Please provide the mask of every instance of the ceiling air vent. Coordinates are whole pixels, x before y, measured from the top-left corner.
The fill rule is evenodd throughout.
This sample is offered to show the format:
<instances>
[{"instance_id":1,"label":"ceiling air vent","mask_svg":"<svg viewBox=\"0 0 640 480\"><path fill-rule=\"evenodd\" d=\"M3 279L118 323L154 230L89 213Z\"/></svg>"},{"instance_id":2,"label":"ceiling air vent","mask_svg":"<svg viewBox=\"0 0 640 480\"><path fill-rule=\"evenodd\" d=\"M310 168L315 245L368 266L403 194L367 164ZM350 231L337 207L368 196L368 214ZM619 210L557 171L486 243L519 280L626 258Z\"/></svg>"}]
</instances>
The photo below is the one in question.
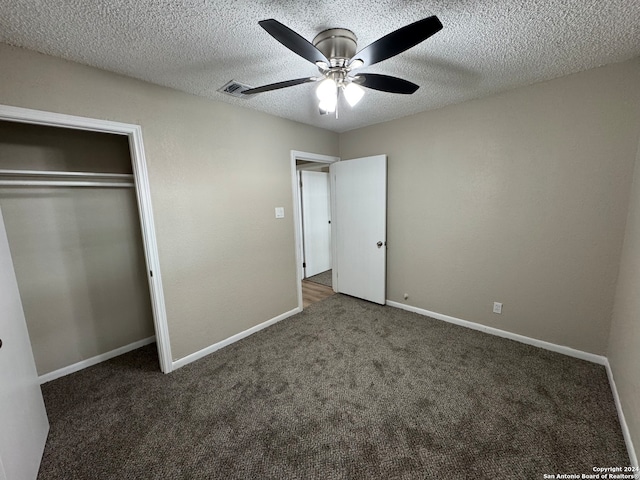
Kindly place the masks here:
<instances>
[{"instance_id":1,"label":"ceiling air vent","mask_svg":"<svg viewBox=\"0 0 640 480\"><path fill-rule=\"evenodd\" d=\"M243 92L252 88L253 87L240 83L236 81L232 80L220 88L218 91L238 98L250 98L252 95L244 95Z\"/></svg>"}]
</instances>

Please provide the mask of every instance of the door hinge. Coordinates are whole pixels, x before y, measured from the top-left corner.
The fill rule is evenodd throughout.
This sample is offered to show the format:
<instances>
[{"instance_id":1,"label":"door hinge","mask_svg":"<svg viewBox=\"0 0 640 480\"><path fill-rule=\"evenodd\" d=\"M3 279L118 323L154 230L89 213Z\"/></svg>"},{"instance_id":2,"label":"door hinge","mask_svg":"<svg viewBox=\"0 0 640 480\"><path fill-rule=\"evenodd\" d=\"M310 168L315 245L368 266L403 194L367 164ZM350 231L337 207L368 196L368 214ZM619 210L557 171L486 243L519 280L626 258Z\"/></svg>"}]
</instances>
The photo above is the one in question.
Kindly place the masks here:
<instances>
[{"instance_id":1,"label":"door hinge","mask_svg":"<svg viewBox=\"0 0 640 480\"><path fill-rule=\"evenodd\" d=\"M303 268L306 268L306 262L303 262Z\"/></svg>"},{"instance_id":2,"label":"door hinge","mask_svg":"<svg viewBox=\"0 0 640 480\"><path fill-rule=\"evenodd\" d=\"M150 272L150 276L153 277L153 273L151 269Z\"/></svg>"}]
</instances>

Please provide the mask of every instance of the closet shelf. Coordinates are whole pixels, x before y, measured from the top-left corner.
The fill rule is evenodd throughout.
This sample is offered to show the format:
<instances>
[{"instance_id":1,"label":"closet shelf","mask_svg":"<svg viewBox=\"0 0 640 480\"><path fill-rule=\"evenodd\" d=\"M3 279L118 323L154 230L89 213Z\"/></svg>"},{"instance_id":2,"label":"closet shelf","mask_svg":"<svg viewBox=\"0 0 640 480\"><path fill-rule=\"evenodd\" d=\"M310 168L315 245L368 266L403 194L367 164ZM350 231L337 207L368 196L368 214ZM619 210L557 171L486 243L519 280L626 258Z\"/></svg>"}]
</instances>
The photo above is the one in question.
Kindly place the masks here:
<instances>
[{"instance_id":1,"label":"closet shelf","mask_svg":"<svg viewBox=\"0 0 640 480\"><path fill-rule=\"evenodd\" d=\"M41 180L37 181L17 180L0 180L0 186L27 187L101 187L105 188L109 187L132 188L136 185L129 182L93 182L71 181L51 181Z\"/></svg>"},{"instance_id":2,"label":"closet shelf","mask_svg":"<svg viewBox=\"0 0 640 480\"><path fill-rule=\"evenodd\" d=\"M101 173L95 172L62 171L16 170L0 169L0 186L13 187L90 187L113 188L130 188L135 186L133 182L133 174ZM1 177L21 177L23 178L9 179L5 180ZM41 178L59 178L62 180L47 180ZM39 179L28 180L23 177L36 177Z\"/></svg>"},{"instance_id":3,"label":"closet shelf","mask_svg":"<svg viewBox=\"0 0 640 480\"><path fill-rule=\"evenodd\" d=\"M96 172L61 171L35 170L16 170L0 169L0 176L40 177L86 178L90 178L93 180L101 179L124 180L133 180L133 174L104 173Z\"/></svg>"}]
</instances>

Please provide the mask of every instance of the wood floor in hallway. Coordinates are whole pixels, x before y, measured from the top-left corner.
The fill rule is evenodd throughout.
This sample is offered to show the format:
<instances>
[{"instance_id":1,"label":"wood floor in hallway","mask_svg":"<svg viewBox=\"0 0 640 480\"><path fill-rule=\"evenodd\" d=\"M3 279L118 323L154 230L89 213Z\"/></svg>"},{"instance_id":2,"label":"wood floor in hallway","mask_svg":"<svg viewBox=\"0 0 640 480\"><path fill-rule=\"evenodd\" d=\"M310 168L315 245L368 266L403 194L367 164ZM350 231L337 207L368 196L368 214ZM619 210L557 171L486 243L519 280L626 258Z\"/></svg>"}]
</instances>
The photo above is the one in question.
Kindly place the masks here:
<instances>
[{"instance_id":1,"label":"wood floor in hallway","mask_svg":"<svg viewBox=\"0 0 640 480\"><path fill-rule=\"evenodd\" d=\"M325 299L331 296L335 293L331 287L326 286L313 282L306 280L302 280L303 308L306 308L310 305Z\"/></svg>"}]
</instances>

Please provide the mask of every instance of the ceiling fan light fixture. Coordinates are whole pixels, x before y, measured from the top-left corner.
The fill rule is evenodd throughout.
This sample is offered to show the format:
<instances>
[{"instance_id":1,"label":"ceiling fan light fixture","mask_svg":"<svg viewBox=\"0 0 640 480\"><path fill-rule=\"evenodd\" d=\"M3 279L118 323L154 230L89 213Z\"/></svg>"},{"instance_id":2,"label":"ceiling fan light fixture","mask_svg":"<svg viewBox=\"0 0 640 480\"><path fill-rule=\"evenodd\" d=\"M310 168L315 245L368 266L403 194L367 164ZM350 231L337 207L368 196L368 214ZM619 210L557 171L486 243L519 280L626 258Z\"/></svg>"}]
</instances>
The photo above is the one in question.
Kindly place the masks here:
<instances>
[{"instance_id":1,"label":"ceiling fan light fixture","mask_svg":"<svg viewBox=\"0 0 640 480\"><path fill-rule=\"evenodd\" d=\"M338 84L334 79L329 77L320 82L316 90L316 94L319 100L319 108L321 112L333 113L336 109L338 96Z\"/></svg>"},{"instance_id":2,"label":"ceiling fan light fixture","mask_svg":"<svg viewBox=\"0 0 640 480\"><path fill-rule=\"evenodd\" d=\"M353 107L361 100L365 92L363 88L356 84L352 82L347 84L344 88L344 96L350 106Z\"/></svg>"},{"instance_id":3,"label":"ceiling fan light fixture","mask_svg":"<svg viewBox=\"0 0 640 480\"><path fill-rule=\"evenodd\" d=\"M316 89L316 93L317 97L321 102L325 101L330 102L336 102L337 100L338 92L337 88L338 88L336 81L332 78L328 77L321 81Z\"/></svg>"},{"instance_id":4,"label":"ceiling fan light fixture","mask_svg":"<svg viewBox=\"0 0 640 480\"><path fill-rule=\"evenodd\" d=\"M334 99L330 99L320 100L319 105L319 109L322 115L323 112L329 113L333 113L336 111L337 103L337 97Z\"/></svg>"},{"instance_id":5,"label":"ceiling fan light fixture","mask_svg":"<svg viewBox=\"0 0 640 480\"><path fill-rule=\"evenodd\" d=\"M353 59L349 64L349 69L356 69L361 67L365 64L364 63L361 59Z\"/></svg>"}]
</instances>

